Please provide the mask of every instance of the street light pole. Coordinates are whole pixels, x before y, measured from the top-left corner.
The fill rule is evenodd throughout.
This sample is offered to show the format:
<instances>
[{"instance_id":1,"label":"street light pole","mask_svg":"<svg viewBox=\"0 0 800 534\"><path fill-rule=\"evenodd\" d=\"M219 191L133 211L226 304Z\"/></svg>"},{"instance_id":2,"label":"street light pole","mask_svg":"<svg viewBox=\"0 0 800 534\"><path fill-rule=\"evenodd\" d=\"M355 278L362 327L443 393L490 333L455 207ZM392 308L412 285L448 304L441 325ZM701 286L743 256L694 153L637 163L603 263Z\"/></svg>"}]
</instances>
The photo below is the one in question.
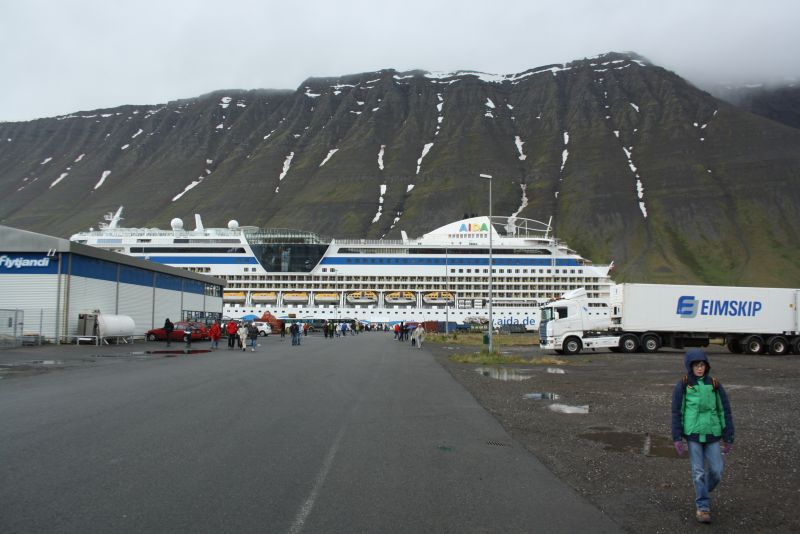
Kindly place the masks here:
<instances>
[{"instance_id":1,"label":"street light pole","mask_svg":"<svg viewBox=\"0 0 800 534\"><path fill-rule=\"evenodd\" d=\"M493 318L492 311L493 289L493 269L492 246L492 179L493 179L492 175L484 174L480 174L480 178L488 179L489 183L489 331L488 335L489 343L489 354L493 354Z\"/></svg>"}]
</instances>

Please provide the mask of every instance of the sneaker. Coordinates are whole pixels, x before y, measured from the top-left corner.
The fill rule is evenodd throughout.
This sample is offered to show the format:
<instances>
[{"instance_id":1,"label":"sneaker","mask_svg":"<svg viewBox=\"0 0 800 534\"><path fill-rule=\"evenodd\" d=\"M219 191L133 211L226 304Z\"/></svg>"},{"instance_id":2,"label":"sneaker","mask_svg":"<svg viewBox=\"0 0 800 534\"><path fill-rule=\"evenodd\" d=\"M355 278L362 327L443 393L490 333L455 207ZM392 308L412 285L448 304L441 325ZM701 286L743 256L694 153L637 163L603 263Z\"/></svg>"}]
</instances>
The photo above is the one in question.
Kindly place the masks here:
<instances>
[{"instance_id":1,"label":"sneaker","mask_svg":"<svg viewBox=\"0 0 800 534\"><path fill-rule=\"evenodd\" d=\"M253 352L256 350L253 348L251 348L251 351Z\"/></svg>"},{"instance_id":2,"label":"sneaker","mask_svg":"<svg viewBox=\"0 0 800 534\"><path fill-rule=\"evenodd\" d=\"M696 513L696 518L698 522L703 523L711 523L711 515L710 511L701 510L697 510Z\"/></svg>"}]
</instances>

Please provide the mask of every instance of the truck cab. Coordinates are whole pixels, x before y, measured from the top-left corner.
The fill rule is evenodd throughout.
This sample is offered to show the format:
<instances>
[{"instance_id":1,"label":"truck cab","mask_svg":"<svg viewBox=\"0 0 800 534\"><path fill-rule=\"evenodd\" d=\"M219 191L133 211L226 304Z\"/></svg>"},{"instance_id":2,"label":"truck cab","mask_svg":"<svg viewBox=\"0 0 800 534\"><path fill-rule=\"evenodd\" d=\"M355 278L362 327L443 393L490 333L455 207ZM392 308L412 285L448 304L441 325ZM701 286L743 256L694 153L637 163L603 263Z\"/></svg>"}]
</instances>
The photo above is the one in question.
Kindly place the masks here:
<instances>
[{"instance_id":1,"label":"truck cab","mask_svg":"<svg viewBox=\"0 0 800 534\"><path fill-rule=\"evenodd\" d=\"M566 293L560 299L547 304L540 308L541 319L539 331L541 348L547 350L553 350L558 353L575 354L586 348L600 348L617 347L619 343L619 336L591 336L590 333L608 330L611 326L611 310L608 303L589 299L584 288L580 288Z\"/></svg>"}]
</instances>

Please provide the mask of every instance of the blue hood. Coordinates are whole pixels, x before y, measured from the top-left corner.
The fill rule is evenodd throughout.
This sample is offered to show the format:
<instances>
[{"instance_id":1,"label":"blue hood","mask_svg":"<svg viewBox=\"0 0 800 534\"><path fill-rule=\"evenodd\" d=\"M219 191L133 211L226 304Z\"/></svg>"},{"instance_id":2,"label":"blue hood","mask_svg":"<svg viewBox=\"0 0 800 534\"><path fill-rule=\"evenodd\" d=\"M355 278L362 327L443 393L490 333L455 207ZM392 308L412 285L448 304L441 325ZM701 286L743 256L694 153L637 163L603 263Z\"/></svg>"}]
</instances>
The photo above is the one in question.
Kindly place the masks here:
<instances>
[{"instance_id":1,"label":"blue hood","mask_svg":"<svg viewBox=\"0 0 800 534\"><path fill-rule=\"evenodd\" d=\"M706 354L702 349L692 348L687 351L684 358L685 369L688 377L693 377L692 363L698 361L705 361L707 366L705 375L708 376L711 368L710 363Z\"/></svg>"}]
</instances>

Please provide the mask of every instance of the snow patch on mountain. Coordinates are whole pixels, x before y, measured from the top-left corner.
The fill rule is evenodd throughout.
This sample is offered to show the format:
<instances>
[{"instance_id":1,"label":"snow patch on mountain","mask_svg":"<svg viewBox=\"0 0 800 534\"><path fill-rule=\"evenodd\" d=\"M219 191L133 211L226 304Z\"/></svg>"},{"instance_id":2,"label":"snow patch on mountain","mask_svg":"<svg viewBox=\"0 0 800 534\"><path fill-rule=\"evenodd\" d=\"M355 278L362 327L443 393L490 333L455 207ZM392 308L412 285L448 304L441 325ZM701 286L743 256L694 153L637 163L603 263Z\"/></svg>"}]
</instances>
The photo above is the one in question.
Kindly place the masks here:
<instances>
[{"instance_id":1,"label":"snow patch on mountain","mask_svg":"<svg viewBox=\"0 0 800 534\"><path fill-rule=\"evenodd\" d=\"M99 180L96 184L93 189L96 190L103 185L108 176L112 173L111 172L110 170L105 170L102 174Z\"/></svg>"},{"instance_id":2,"label":"snow patch on mountain","mask_svg":"<svg viewBox=\"0 0 800 534\"><path fill-rule=\"evenodd\" d=\"M295 154L294 152L290 152L290 153L286 158L283 164L283 167L282 172L279 177L279 181L282 181L288 172L290 168L291 164L291 162Z\"/></svg>"},{"instance_id":3,"label":"snow patch on mountain","mask_svg":"<svg viewBox=\"0 0 800 534\"><path fill-rule=\"evenodd\" d=\"M328 160L340 149L336 148L330 150L324 159L320 164L319 167L321 167L325 165L328 161Z\"/></svg>"},{"instance_id":4,"label":"snow patch on mountain","mask_svg":"<svg viewBox=\"0 0 800 534\"><path fill-rule=\"evenodd\" d=\"M417 167L416 172L417 176L420 172L421 166L423 160L430 150L434 144L433 142L424 145L421 156L420 157L417 161Z\"/></svg>"}]
</instances>

